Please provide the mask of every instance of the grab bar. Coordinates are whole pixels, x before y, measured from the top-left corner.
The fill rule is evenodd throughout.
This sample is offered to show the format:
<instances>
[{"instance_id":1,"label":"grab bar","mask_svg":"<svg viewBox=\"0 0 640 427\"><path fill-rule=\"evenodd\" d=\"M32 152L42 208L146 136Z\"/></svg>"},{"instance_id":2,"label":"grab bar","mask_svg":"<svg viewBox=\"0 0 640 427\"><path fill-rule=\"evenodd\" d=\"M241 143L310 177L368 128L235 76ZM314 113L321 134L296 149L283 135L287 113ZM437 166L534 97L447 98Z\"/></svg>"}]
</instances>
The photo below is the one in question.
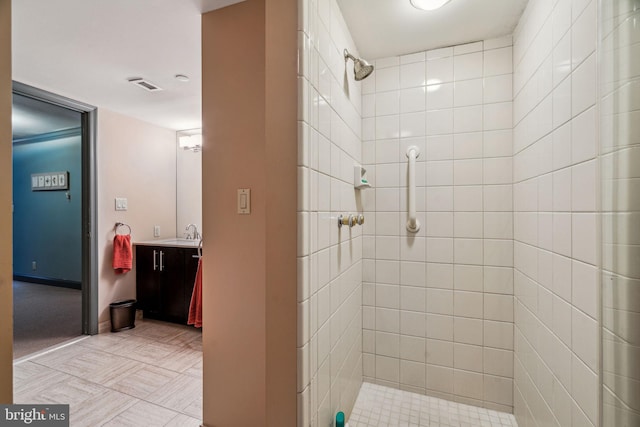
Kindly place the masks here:
<instances>
[{"instance_id":1,"label":"grab bar","mask_svg":"<svg viewBox=\"0 0 640 427\"><path fill-rule=\"evenodd\" d=\"M408 169L408 212L409 218L406 227L409 232L416 233L420 230L420 223L417 218L416 209L416 201L415 166L416 160L420 153L418 146L410 146L407 150L406 155L409 160Z\"/></svg>"}]
</instances>

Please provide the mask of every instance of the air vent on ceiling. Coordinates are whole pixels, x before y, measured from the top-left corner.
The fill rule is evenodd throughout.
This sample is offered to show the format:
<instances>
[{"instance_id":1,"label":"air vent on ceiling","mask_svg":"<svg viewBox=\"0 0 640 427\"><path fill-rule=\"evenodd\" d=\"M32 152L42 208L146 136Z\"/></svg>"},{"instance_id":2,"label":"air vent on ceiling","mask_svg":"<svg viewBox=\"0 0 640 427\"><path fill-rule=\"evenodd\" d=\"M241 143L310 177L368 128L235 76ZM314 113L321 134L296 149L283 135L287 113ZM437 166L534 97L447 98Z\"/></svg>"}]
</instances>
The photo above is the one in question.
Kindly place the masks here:
<instances>
[{"instance_id":1,"label":"air vent on ceiling","mask_svg":"<svg viewBox=\"0 0 640 427\"><path fill-rule=\"evenodd\" d=\"M142 78L132 78L128 80L129 82L151 92L159 91L163 90L163 89L151 82Z\"/></svg>"}]
</instances>

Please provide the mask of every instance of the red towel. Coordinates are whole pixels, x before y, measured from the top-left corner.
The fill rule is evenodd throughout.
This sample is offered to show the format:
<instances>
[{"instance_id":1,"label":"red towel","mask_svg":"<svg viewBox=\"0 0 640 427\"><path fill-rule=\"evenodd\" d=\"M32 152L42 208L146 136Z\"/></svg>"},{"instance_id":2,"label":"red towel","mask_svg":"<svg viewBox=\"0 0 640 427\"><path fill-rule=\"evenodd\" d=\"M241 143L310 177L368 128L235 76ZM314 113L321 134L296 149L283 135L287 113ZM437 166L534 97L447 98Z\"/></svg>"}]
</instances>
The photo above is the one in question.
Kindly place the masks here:
<instances>
[{"instance_id":1,"label":"red towel","mask_svg":"<svg viewBox=\"0 0 640 427\"><path fill-rule=\"evenodd\" d=\"M132 268L132 258L131 235L115 235L113 243L113 260L112 265L116 274L121 274L129 272Z\"/></svg>"},{"instance_id":2,"label":"red towel","mask_svg":"<svg viewBox=\"0 0 640 427\"><path fill-rule=\"evenodd\" d=\"M199 258L196 276L192 295L189 310L188 322L186 323L189 325L193 325L198 328L202 327L202 257Z\"/></svg>"}]
</instances>

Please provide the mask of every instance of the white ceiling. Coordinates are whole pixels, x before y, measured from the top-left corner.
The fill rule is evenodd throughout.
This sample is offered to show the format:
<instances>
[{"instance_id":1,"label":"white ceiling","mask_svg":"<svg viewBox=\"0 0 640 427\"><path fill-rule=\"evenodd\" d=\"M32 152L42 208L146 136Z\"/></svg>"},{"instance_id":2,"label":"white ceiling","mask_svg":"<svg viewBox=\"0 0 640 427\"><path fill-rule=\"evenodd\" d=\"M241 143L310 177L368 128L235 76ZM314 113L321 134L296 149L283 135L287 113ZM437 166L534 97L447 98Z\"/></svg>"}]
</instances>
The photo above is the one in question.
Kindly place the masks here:
<instances>
[{"instance_id":1,"label":"white ceiling","mask_svg":"<svg viewBox=\"0 0 640 427\"><path fill-rule=\"evenodd\" d=\"M440 9L431 12L419 10L413 7L408 0L337 0L361 56L369 60L411 53L486 39L511 34L529 0L453 0Z\"/></svg>"},{"instance_id":2,"label":"white ceiling","mask_svg":"<svg viewBox=\"0 0 640 427\"><path fill-rule=\"evenodd\" d=\"M165 127L178 130L201 127L201 13L236 3L242 0L48 0L21 0L12 2L13 79L17 81L96 106L108 109ZM165 90L157 92L149 92L131 84L127 80L134 77L144 77ZM173 78L177 73L190 76L190 82L182 83Z\"/></svg>"},{"instance_id":3,"label":"white ceiling","mask_svg":"<svg viewBox=\"0 0 640 427\"><path fill-rule=\"evenodd\" d=\"M99 107L108 109L168 128L179 130L201 127L201 13L236 3L243 0L14 0L12 4L13 22L13 79L20 82ZM430 12L420 11L412 7L408 0L337 0L362 56L369 60L495 37L511 33L528 0L453 0L438 11ZM127 82L132 77L144 77L165 90L157 92L148 92ZM182 83L173 78L177 73L190 76L190 82Z\"/></svg>"}]
</instances>

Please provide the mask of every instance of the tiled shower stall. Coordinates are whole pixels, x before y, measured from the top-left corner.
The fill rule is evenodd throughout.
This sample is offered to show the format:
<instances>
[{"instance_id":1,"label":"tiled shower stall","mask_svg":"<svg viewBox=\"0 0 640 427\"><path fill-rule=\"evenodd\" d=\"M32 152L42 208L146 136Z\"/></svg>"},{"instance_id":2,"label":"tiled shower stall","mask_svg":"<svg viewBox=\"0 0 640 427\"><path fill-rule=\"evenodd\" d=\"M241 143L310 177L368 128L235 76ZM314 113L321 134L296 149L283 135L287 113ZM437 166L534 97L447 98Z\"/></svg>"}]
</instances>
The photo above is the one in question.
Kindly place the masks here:
<instances>
[{"instance_id":1,"label":"tiled shower stall","mask_svg":"<svg viewBox=\"0 0 640 427\"><path fill-rule=\"evenodd\" d=\"M375 60L375 72L361 83L355 82L342 50L358 53L336 0L300 0L299 43L298 294L299 298L298 375L298 426L328 426L340 409L349 415L363 381L516 415L519 426L589 426L638 425L638 369L628 363L636 357L638 337L629 320L638 317L637 227L632 224L638 209L635 188L639 169L640 49L639 0L530 0L514 31L498 38ZM416 201L420 232L407 232L407 147L418 146ZM354 165L365 166L372 189L354 190ZM338 215L364 213L364 225L338 228ZM600 398L601 374L605 384L604 408ZM600 357L602 322L605 347Z\"/></svg>"}]
</instances>

